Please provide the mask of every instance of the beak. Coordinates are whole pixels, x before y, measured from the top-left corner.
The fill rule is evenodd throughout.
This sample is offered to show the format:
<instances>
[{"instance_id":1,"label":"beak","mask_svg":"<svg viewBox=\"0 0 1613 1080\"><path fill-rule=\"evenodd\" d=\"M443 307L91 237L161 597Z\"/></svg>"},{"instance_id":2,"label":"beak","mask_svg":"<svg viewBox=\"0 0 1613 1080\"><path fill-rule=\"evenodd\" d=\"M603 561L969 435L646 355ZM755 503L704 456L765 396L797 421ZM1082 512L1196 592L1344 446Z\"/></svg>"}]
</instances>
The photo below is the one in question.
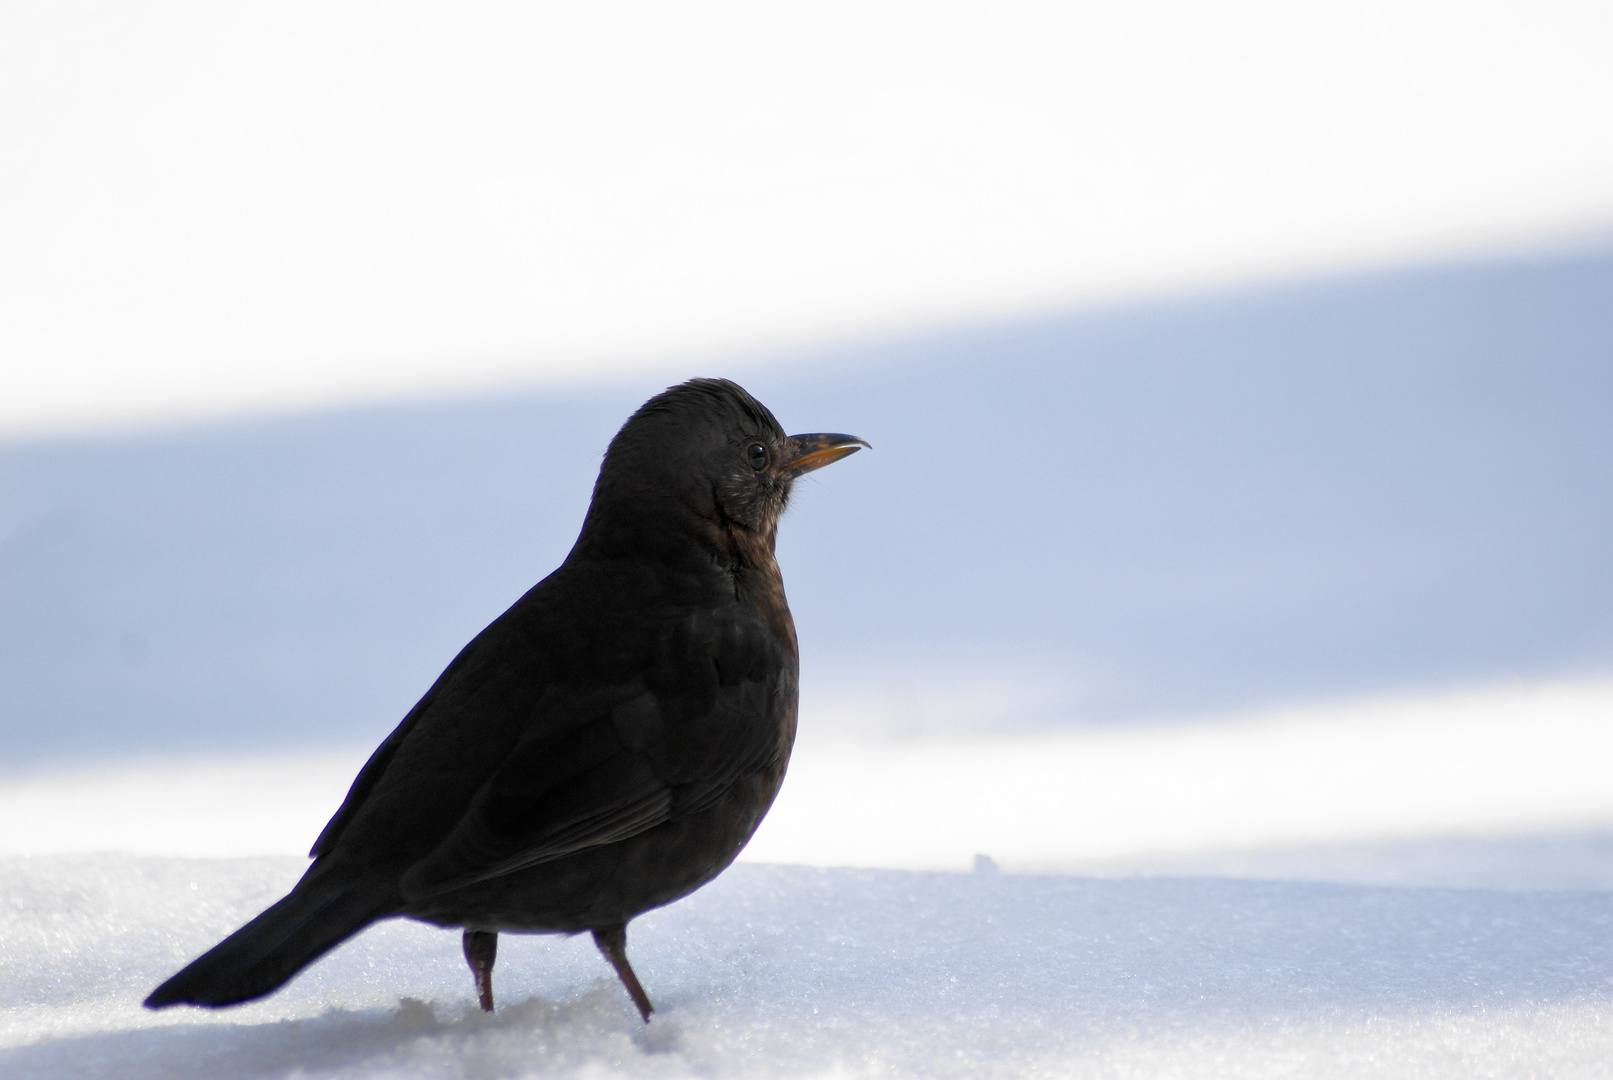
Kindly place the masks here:
<instances>
[{"instance_id":1,"label":"beak","mask_svg":"<svg viewBox=\"0 0 1613 1080\"><path fill-rule=\"evenodd\" d=\"M779 472L782 478L792 479L838 460L864 447L872 448L867 442L854 436L835 433L816 433L791 436L787 439L790 457L779 465Z\"/></svg>"}]
</instances>

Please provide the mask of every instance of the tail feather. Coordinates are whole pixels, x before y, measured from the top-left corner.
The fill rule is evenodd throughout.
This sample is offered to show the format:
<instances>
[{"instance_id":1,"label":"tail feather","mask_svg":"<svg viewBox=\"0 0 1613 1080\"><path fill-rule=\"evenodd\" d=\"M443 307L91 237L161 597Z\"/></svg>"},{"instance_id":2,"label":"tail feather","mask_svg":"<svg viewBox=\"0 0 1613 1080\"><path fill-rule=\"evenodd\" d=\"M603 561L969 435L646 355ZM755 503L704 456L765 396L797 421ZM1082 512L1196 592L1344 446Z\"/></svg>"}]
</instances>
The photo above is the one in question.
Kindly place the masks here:
<instances>
[{"instance_id":1,"label":"tail feather","mask_svg":"<svg viewBox=\"0 0 1613 1080\"><path fill-rule=\"evenodd\" d=\"M180 1003L217 1007L245 1002L271 993L311 962L389 912L391 890L363 882L350 882L342 885L309 883L306 879L288 895L158 987L143 1003L153 1010Z\"/></svg>"}]
</instances>

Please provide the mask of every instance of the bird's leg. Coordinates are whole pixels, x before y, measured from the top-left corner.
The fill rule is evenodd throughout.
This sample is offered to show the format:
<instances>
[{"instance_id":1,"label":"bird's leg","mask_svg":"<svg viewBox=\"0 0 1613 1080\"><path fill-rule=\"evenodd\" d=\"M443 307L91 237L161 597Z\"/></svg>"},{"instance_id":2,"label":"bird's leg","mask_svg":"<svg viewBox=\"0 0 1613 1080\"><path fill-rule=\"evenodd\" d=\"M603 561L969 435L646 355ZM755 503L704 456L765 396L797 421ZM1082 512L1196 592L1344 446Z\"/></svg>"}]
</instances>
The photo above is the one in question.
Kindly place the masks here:
<instances>
[{"instance_id":1,"label":"bird's leg","mask_svg":"<svg viewBox=\"0 0 1613 1080\"><path fill-rule=\"evenodd\" d=\"M592 933L597 946L612 965L641 1015L645 1023L649 1022L653 1008L645 992L630 965L625 951L626 943L625 923L611 926L593 928Z\"/></svg>"},{"instance_id":2,"label":"bird's leg","mask_svg":"<svg viewBox=\"0 0 1613 1080\"><path fill-rule=\"evenodd\" d=\"M497 931L482 931L466 929L463 936L464 955L475 977L481 1010L493 1012L492 973L496 957Z\"/></svg>"}]
</instances>

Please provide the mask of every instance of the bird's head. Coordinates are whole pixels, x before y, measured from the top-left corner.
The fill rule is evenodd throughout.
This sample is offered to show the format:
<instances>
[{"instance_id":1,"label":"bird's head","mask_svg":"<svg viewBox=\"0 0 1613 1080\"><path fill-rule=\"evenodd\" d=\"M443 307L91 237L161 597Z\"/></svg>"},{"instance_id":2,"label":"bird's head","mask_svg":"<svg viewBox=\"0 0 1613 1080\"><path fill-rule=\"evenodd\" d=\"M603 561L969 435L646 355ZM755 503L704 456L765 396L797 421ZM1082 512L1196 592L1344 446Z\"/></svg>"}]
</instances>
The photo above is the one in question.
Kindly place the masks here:
<instances>
[{"instance_id":1,"label":"bird's head","mask_svg":"<svg viewBox=\"0 0 1613 1080\"><path fill-rule=\"evenodd\" d=\"M683 542L693 533L721 540L724 534L747 547L759 541L771 552L775 531L797 478L869 445L855 436L827 433L787 436L770 411L736 383L721 379L694 379L671 388L646 402L622 427L607 450L583 533L614 548L619 541L641 549Z\"/></svg>"}]
</instances>

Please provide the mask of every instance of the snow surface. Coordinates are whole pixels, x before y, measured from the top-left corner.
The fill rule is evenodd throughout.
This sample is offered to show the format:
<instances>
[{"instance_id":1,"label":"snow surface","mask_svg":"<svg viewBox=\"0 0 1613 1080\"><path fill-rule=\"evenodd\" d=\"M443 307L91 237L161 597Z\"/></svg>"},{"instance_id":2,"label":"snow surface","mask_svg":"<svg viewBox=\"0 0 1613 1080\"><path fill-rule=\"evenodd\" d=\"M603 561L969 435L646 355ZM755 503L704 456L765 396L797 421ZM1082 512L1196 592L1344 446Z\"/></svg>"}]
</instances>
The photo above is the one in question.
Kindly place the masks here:
<instances>
[{"instance_id":1,"label":"snow surface","mask_svg":"<svg viewBox=\"0 0 1613 1080\"><path fill-rule=\"evenodd\" d=\"M141 755L369 749L388 733L463 644L562 559L577 534L604 446L629 412L665 383L699 372L737 377L794 430L844 430L868 437L874 448L803 482L781 530L779 555L802 644L802 698L824 727L925 736L1131 722L1431 689L1613 674L1613 484L1613 254L1545 261L1435 267L1037 318L780 357L693 365L626 383L76 440L0 443L0 772Z\"/></svg>"},{"instance_id":2,"label":"snow surface","mask_svg":"<svg viewBox=\"0 0 1613 1080\"><path fill-rule=\"evenodd\" d=\"M1613 262L1605 253L1547 263L1444 268L1020 322L724 367L775 407L788 427L855 430L878 448L802 489L779 545L803 646L802 737L782 797L738 867L693 897L634 922L630 950L660 1012L646 1028L587 940L505 939L494 1017L478 1014L455 934L401 922L369 929L266 1001L219 1013L138 1007L154 984L282 894L363 758L467 639L562 557L580 521L600 449L653 384L268 420L258 424L0 447L0 1077L1003 1076L1608 1076L1613 1058L1613 682L1609 393Z\"/></svg>"},{"instance_id":3,"label":"snow surface","mask_svg":"<svg viewBox=\"0 0 1613 1080\"><path fill-rule=\"evenodd\" d=\"M948 738L860 739L814 733L821 717L809 707L784 791L743 857L753 861L876 868L963 870L981 853L1010 870L1132 871L1158 869L1227 873L1242 859L1270 869L1279 852L1303 853L1315 877L1320 849L1356 852L1375 843L1379 862L1388 857L1385 843L1593 834L1613 829L1613 680L1374 700L1185 723ZM0 853L33 854L104 851L187 856L302 855L339 803L370 748L346 752L140 763L48 772L0 783ZM1600 880L1603 870L1554 864L1509 877L1503 865L1477 884L1529 888Z\"/></svg>"},{"instance_id":4,"label":"snow surface","mask_svg":"<svg viewBox=\"0 0 1613 1080\"><path fill-rule=\"evenodd\" d=\"M222 1012L142 1010L138 1002L156 983L285 892L307 864L296 856L231 857L242 850L301 850L336 804L363 755L340 754L157 764L40 774L0 786L0 1077L1006 1076L1602 1076L1613 1057L1613 792L1605 782L1613 684L1590 682L1369 702L1189 724L939 741L804 739L779 804L743 860L705 891L633 922L631 953L659 1011L646 1028L588 940L504 936L496 978L498 1013L479 1014L455 933L397 920L365 931L265 1001ZM869 862L867 869L780 864ZM953 871L892 869L930 863Z\"/></svg>"},{"instance_id":5,"label":"snow surface","mask_svg":"<svg viewBox=\"0 0 1613 1080\"><path fill-rule=\"evenodd\" d=\"M631 953L659 1011L644 1026L587 939L503 938L495 981L500 1008L490 1019L478 1013L456 934L400 921L370 929L265 1001L222 1012L141 1010L137 1001L163 976L277 896L302 870L298 859L200 860L98 856L54 856L0 861L6 911L0 1073L6 1077L435 1076L1458 1076L1602 1076L1613 1055L1613 896L1595 892L1511 893L1185 879L1106 880L994 873L935 873L740 865L696 896L633 923Z\"/></svg>"},{"instance_id":6,"label":"snow surface","mask_svg":"<svg viewBox=\"0 0 1613 1080\"><path fill-rule=\"evenodd\" d=\"M317 2L254 6L171 0L135 5L0 4L0 430L460 387L806 338L1292 270L1457 251L1613 223L1612 19L1604 3L1491 0L1480 15L1396 0L1327 0L1280 6L1257 0L1150 0L1104 7L1015 0L988 5L833 0L804 7L716 2L603 4Z\"/></svg>"}]
</instances>

